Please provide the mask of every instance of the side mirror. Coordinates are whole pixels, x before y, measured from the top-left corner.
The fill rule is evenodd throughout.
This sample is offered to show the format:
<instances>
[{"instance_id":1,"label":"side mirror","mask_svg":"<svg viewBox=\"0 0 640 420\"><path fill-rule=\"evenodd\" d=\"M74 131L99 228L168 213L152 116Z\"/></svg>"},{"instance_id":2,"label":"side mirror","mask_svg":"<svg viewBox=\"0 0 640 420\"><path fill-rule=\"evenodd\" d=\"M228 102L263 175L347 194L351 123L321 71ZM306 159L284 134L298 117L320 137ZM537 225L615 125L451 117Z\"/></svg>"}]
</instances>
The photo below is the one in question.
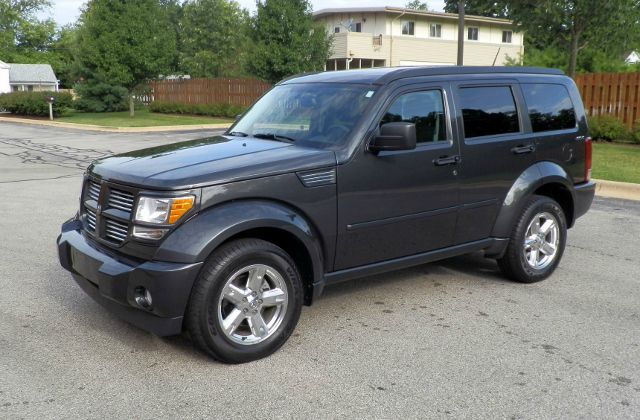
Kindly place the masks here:
<instances>
[{"instance_id":1,"label":"side mirror","mask_svg":"<svg viewBox=\"0 0 640 420\"><path fill-rule=\"evenodd\" d=\"M369 145L369 150L375 153L382 151L388 151L411 150L416 148L416 128L414 123L404 122L393 122L382 125L379 130L379 134L375 136L371 143Z\"/></svg>"}]
</instances>

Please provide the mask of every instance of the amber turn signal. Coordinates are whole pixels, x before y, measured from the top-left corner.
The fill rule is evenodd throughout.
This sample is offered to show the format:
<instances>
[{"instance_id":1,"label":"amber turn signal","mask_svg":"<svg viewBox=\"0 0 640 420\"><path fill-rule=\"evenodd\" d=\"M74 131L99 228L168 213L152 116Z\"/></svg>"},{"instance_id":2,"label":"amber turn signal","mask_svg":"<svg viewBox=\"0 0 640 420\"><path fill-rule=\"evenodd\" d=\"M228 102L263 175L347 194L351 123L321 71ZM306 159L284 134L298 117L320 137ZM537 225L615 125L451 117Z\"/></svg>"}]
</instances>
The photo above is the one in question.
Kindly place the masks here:
<instances>
[{"instance_id":1,"label":"amber turn signal","mask_svg":"<svg viewBox=\"0 0 640 420\"><path fill-rule=\"evenodd\" d=\"M174 223L178 220L188 211L193 207L194 201L194 197L186 197L184 198L179 198L173 199L171 203L171 207L168 221L170 225Z\"/></svg>"}]
</instances>

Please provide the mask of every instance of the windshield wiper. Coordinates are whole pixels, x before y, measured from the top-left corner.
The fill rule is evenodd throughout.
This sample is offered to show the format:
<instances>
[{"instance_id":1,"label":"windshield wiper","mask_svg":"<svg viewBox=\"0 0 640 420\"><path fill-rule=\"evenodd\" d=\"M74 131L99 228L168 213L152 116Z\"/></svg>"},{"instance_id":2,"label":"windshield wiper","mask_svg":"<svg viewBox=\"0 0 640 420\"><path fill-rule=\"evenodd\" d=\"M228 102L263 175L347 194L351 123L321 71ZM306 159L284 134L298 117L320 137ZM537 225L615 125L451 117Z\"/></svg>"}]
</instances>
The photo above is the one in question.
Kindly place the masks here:
<instances>
[{"instance_id":1,"label":"windshield wiper","mask_svg":"<svg viewBox=\"0 0 640 420\"><path fill-rule=\"evenodd\" d=\"M283 141L288 143L292 143L296 141L296 139L289 137L272 133L255 133L257 134L253 134L253 137L261 139L266 139L270 140Z\"/></svg>"},{"instance_id":2,"label":"windshield wiper","mask_svg":"<svg viewBox=\"0 0 640 420\"><path fill-rule=\"evenodd\" d=\"M231 131L233 132L229 132L228 135L235 136L243 137L247 137L248 135L248 134L243 132L237 131Z\"/></svg>"}]
</instances>

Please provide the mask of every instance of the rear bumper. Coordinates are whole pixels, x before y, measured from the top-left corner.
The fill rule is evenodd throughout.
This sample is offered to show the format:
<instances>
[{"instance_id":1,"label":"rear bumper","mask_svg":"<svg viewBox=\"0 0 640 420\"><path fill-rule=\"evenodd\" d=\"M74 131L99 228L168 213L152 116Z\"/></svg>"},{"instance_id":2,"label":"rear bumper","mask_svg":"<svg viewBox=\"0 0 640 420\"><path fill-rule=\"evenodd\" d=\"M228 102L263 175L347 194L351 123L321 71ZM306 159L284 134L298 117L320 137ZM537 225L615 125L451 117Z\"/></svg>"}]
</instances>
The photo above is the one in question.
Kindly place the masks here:
<instances>
[{"instance_id":1,"label":"rear bumper","mask_svg":"<svg viewBox=\"0 0 640 420\"><path fill-rule=\"evenodd\" d=\"M584 183L575 185L574 188L575 193L574 208L574 221L585 214L589 209L593 201L596 189L596 185L593 181L589 181Z\"/></svg>"},{"instance_id":2,"label":"rear bumper","mask_svg":"<svg viewBox=\"0 0 640 420\"><path fill-rule=\"evenodd\" d=\"M62 266L72 273L73 277L85 292L104 307L130 323L159 336L175 335L182 331L182 321L191 290L202 263L184 264L135 260L119 255L96 244L82 234L81 223L76 220L71 220L62 225L62 231L57 241L59 258ZM152 294L152 305L148 310L135 303L135 290L142 286Z\"/></svg>"}]
</instances>

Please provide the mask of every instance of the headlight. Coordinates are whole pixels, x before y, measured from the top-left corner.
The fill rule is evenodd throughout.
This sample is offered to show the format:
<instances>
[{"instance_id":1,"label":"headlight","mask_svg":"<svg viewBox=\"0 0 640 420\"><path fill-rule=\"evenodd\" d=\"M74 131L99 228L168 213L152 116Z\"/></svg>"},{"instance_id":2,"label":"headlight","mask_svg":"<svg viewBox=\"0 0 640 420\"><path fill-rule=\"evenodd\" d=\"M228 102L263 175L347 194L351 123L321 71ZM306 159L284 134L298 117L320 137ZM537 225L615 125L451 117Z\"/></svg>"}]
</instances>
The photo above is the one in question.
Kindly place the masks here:
<instances>
[{"instance_id":1,"label":"headlight","mask_svg":"<svg viewBox=\"0 0 640 420\"><path fill-rule=\"evenodd\" d=\"M164 198L144 197L139 198L135 216L135 221L157 224L173 224L189 210L193 207L194 201L194 196L190 196L171 198Z\"/></svg>"}]
</instances>

